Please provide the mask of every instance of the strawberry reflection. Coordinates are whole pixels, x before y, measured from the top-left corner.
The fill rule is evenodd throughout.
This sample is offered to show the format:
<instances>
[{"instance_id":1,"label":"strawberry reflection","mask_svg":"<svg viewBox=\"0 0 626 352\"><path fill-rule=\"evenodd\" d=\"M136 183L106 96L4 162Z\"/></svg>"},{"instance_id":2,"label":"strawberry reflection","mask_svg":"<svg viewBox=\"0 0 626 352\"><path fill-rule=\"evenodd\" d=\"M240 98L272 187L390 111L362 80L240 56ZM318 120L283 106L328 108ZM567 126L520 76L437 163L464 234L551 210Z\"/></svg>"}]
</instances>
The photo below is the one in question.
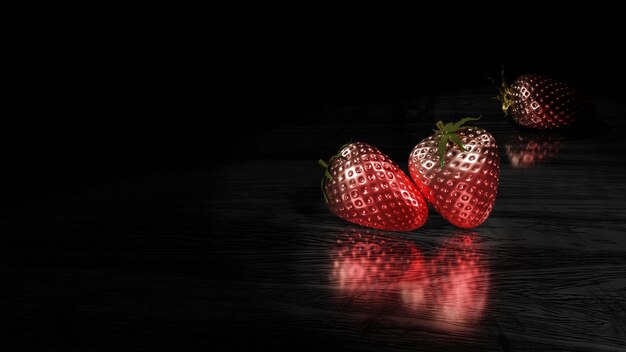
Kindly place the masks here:
<instances>
[{"instance_id":1,"label":"strawberry reflection","mask_svg":"<svg viewBox=\"0 0 626 352\"><path fill-rule=\"evenodd\" d=\"M423 315L430 315L438 327L454 330L463 326L482 317L487 302L488 290L488 269L482 259L482 254L476 251L475 241L478 237L471 233L459 233L445 241L434 256L412 266L399 284L401 299L406 308Z\"/></svg>"},{"instance_id":2,"label":"strawberry reflection","mask_svg":"<svg viewBox=\"0 0 626 352\"><path fill-rule=\"evenodd\" d=\"M512 132L503 138L504 142L504 150L510 163L513 168L524 169L551 162L562 152L565 146L570 143L599 137L608 134L611 130L611 126L601 121L592 119L584 121L577 125L563 130L519 130Z\"/></svg>"},{"instance_id":3,"label":"strawberry reflection","mask_svg":"<svg viewBox=\"0 0 626 352\"><path fill-rule=\"evenodd\" d=\"M390 237L375 231L360 231L352 230L339 237L333 252L333 267L331 279L339 291L354 299L371 301L375 303L387 295L396 288L397 284L403 277L415 261L419 261L419 254L412 242L396 238Z\"/></svg>"},{"instance_id":4,"label":"strawberry reflection","mask_svg":"<svg viewBox=\"0 0 626 352\"><path fill-rule=\"evenodd\" d=\"M512 134L505 143L504 148L505 152L510 163L513 168L528 168L533 167L538 164L547 163L559 154L559 150L563 147L564 135L559 132L547 131L525 131Z\"/></svg>"},{"instance_id":5,"label":"strawberry reflection","mask_svg":"<svg viewBox=\"0 0 626 352\"><path fill-rule=\"evenodd\" d=\"M389 309L398 308L414 317L415 323L427 323L432 327L448 330L464 329L481 319L487 303L489 284L489 270L477 249L477 236L469 232L457 232L435 248L423 252L409 239L373 231L352 230L340 235L332 251L332 268L330 278L336 293L362 308L385 307Z\"/></svg>"}]
</instances>

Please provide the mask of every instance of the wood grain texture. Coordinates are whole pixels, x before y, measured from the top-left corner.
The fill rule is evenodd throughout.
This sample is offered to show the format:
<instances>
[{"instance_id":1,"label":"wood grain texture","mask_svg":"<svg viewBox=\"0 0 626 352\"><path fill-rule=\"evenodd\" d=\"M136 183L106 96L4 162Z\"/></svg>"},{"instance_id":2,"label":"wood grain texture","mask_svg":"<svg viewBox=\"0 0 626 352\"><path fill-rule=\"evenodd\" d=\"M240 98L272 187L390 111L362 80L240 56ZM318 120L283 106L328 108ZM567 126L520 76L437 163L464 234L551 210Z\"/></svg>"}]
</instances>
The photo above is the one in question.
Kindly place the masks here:
<instances>
[{"instance_id":1,"label":"wood grain texture","mask_svg":"<svg viewBox=\"0 0 626 352\"><path fill-rule=\"evenodd\" d=\"M623 141L626 106L598 99L597 121L583 129L547 136L522 130L503 117L488 88L475 88L390 106L339 107L294 122L251 140L250 161L222 165L217 168L135 179L101 186L47 203L4 223L2 240L4 285L0 297L3 322L0 346L9 351L57 349L91 351L129 350L230 351L246 348L268 348L282 350L447 351L626 351L626 147ZM479 125L490 131L499 142L502 167L499 195L490 218L476 230L465 231L452 227L432 210L425 226L409 233L388 233L359 228L333 216L323 205L319 184L322 174L315 160L332 155L338 147L352 138L376 145L405 169L411 148L429 133L435 121L482 114ZM346 238L360 234L360 243L394 246L396 257L413 265L409 273L389 271L389 278L371 274L376 255L355 267L338 254L355 249ZM515 167L505 152L505 145L518 148L532 138L559 144L547 159L525 168ZM352 277L364 265L368 273ZM471 271L460 264L471 261ZM460 245L468 237L472 244Z\"/></svg>"}]
</instances>

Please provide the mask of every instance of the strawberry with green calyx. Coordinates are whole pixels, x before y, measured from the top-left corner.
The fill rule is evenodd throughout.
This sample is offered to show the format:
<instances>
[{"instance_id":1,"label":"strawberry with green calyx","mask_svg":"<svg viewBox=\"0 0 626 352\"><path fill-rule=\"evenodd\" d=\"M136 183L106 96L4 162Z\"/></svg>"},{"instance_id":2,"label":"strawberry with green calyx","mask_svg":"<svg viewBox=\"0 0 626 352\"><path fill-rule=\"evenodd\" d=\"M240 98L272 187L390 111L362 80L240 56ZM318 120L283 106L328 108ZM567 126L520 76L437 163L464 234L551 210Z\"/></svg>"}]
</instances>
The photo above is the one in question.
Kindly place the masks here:
<instances>
[{"instance_id":1,"label":"strawberry with green calyx","mask_svg":"<svg viewBox=\"0 0 626 352\"><path fill-rule=\"evenodd\" d=\"M478 120L480 118L465 118L455 123L449 123L437 122L438 130L434 130L435 133L419 142L411 153L409 160L409 172L417 187L427 200L441 216L454 225L463 228L472 228L480 225L486 220L493 208L499 183L499 161L498 148L495 138L486 130L475 127L463 126L466 122Z\"/></svg>"},{"instance_id":2,"label":"strawberry with green calyx","mask_svg":"<svg viewBox=\"0 0 626 352\"><path fill-rule=\"evenodd\" d=\"M436 124L438 130L434 130L432 131L441 135L438 145L438 151L440 159L440 165L443 169L444 165L444 154L446 150L446 147L449 142L453 142L455 144L464 151L467 151L461 140L459 138L456 133L461 127L464 124L469 121L474 121L478 120L482 117L480 116L477 118L465 118L455 123L448 123L444 125L442 121L438 121ZM470 126L465 126L466 129Z\"/></svg>"},{"instance_id":3,"label":"strawberry with green calyx","mask_svg":"<svg viewBox=\"0 0 626 352\"><path fill-rule=\"evenodd\" d=\"M545 76L534 74L526 74L519 77L509 87L505 81L503 69L501 88L497 87L499 93L496 98L502 103L502 109L505 115L510 115L515 122L524 127L536 129L556 129L575 125L592 117L596 111L593 101L587 96L570 86Z\"/></svg>"},{"instance_id":4,"label":"strawberry with green calyx","mask_svg":"<svg viewBox=\"0 0 626 352\"><path fill-rule=\"evenodd\" d=\"M341 147L338 153L332 157L326 162L322 160L317 162L324 168L324 177L322 181L322 189L326 206L337 216L350 222L372 228L391 231L410 231L421 227L426 221L428 214L426 202L409 178L396 163L374 146L360 142L354 142Z\"/></svg>"}]
</instances>

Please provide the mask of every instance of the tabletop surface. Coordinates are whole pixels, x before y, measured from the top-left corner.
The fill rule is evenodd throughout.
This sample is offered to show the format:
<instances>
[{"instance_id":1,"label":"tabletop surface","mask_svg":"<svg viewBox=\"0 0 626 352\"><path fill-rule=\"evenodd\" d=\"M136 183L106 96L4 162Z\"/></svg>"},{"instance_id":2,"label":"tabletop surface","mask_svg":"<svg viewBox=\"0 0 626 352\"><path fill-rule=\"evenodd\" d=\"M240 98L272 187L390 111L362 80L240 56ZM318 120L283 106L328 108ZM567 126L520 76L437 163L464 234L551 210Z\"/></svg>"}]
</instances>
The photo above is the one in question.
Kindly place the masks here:
<instances>
[{"instance_id":1,"label":"tabletop surface","mask_svg":"<svg viewBox=\"0 0 626 352\"><path fill-rule=\"evenodd\" d=\"M626 145L624 138L626 106L598 98L596 120L576 130L549 132L524 130L503 116L489 89L480 86L395 104L336 107L300 118L237 143L250 143L249 158L201 171L187 171L126 180L95 187L51 201L4 222L2 239L4 289L0 291L4 333L0 343L12 350L46 349L85 350L153 350L157 347L173 350L229 351L244 348L269 348L273 350L340 350L391 351L455 350L508 351L626 351ZM407 171L408 156L414 145L430 134L436 120L450 121L481 114L483 118L475 123L491 132L498 142L501 162L500 184L496 204L488 220L476 229L464 230L450 225L430 207L428 222L419 229L404 233L377 231L353 225L333 215L324 205L319 185L322 175L316 159L327 158L349 140L374 144Z\"/></svg>"}]
</instances>

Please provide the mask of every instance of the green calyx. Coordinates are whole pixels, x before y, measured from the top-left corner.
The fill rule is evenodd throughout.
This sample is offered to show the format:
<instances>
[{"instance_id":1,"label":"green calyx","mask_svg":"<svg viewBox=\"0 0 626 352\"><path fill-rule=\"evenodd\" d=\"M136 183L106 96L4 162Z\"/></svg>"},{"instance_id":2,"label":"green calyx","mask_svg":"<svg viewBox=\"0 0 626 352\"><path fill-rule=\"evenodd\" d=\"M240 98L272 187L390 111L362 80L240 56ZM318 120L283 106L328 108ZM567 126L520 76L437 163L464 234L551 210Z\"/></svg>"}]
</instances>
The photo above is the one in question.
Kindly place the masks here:
<instances>
[{"instance_id":1,"label":"green calyx","mask_svg":"<svg viewBox=\"0 0 626 352\"><path fill-rule=\"evenodd\" d=\"M444 157L446 150L446 148L449 141L457 145L461 150L466 151L467 150L460 139L456 133L459 129L468 128L471 126L462 126L469 121L474 121L479 120L482 116L475 118L468 117L460 120L460 121L453 123L448 123L444 124L441 120L436 123L438 130L432 130L440 135L439 140L438 147L438 151L440 162L440 167L443 168L444 166Z\"/></svg>"},{"instance_id":2,"label":"green calyx","mask_svg":"<svg viewBox=\"0 0 626 352\"><path fill-rule=\"evenodd\" d=\"M321 187L325 202L328 202L328 198L324 188L326 178L327 179L332 182L333 178L328 169L330 164L319 158L318 162L319 165L324 168L324 176L321 181Z\"/></svg>"},{"instance_id":3,"label":"green calyx","mask_svg":"<svg viewBox=\"0 0 626 352\"><path fill-rule=\"evenodd\" d=\"M331 181L334 179L329 170L329 169L333 161L342 157L341 152L345 147L353 142L349 142L340 147L339 151L334 155L329 158L327 162L321 159L318 160L318 164L324 169L324 176L321 181L321 187L323 196L326 203L328 203L328 197L325 190L325 184L326 180Z\"/></svg>"},{"instance_id":4,"label":"green calyx","mask_svg":"<svg viewBox=\"0 0 626 352\"><path fill-rule=\"evenodd\" d=\"M502 110L507 117L508 113L508 110L512 103L512 97L513 93L511 89L507 84L505 79L504 70L503 66L501 73L501 86L499 87L491 77L486 77L495 85L498 92L497 96L494 98L502 103Z\"/></svg>"}]
</instances>

